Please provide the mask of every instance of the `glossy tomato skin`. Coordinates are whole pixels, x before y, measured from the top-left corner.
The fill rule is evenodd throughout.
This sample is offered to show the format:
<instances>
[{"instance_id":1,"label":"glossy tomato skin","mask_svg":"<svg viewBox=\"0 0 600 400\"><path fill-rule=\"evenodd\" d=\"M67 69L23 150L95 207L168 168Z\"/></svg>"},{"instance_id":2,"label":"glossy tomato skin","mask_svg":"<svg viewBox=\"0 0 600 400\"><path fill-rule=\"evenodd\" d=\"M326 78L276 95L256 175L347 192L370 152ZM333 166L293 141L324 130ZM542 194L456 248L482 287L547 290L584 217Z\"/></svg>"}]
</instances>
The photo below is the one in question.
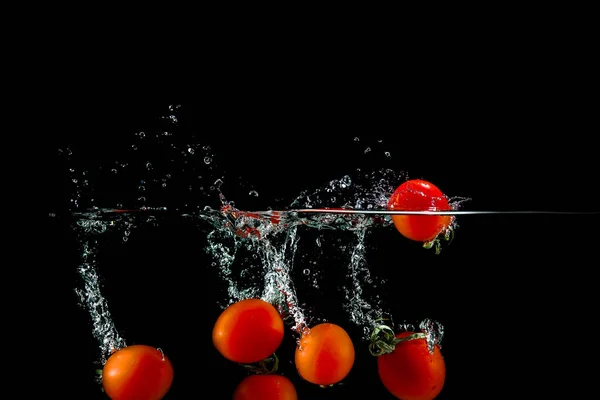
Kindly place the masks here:
<instances>
[{"instance_id":1,"label":"glossy tomato skin","mask_svg":"<svg viewBox=\"0 0 600 400\"><path fill-rule=\"evenodd\" d=\"M418 179L409 180L400 185L393 193L390 198L387 206L388 210L409 211L443 211L452 210L447 198L438 187L427 181ZM426 242L434 239L452 224L453 216L421 215L392 215L391 218L397 230L405 237L415 241Z\"/></svg>"},{"instance_id":2,"label":"glossy tomato skin","mask_svg":"<svg viewBox=\"0 0 600 400\"><path fill-rule=\"evenodd\" d=\"M272 355L280 345L284 336L284 324L282 318L276 308L268 302L258 299L246 299L231 305L222 312L215 323L212 334L214 347L226 358L237 363L251 363L258 362Z\"/></svg>"},{"instance_id":3,"label":"glossy tomato skin","mask_svg":"<svg viewBox=\"0 0 600 400\"><path fill-rule=\"evenodd\" d=\"M163 398L169 390L173 380L174 372L171 362L161 350L147 345L132 345L116 351L109 357L103 368L102 375L102 384L105 392L110 399L115 400L158 400Z\"/></svg>"},{"instance_id":4,"label":"glossy tomato skin","mask_svg":"<svg viewBox=\"0 0 600 400\"><path fill-rule=\"evenodd\" d=\"M245 378L239 383L234 392L233 400L296 400L298 399L295 387L289 379L281 375L252 375Z\"/></svg>"},{"instance_id":5,"label":"glossy tomato skin","mask_svg":"<svg viewBox=\"0 0 600 400\"><path fill-rule=\"evenodd\" d=\"M397 344L393 352L378 357L378 373L383 384L389 392L397 398L403 400L431 400L438 396L444 386L446 373L445 362L437 345L435 346L433 354L429 353L428 347L425 339L415 339ZM403 332L395 336L398 338L405 337L415 332Z\"/></svg>"},{"instance_id":6,"label":"glossy tomato skin","mask_svg":"<svg viewBox=\"0 0 600 400\"><path fill-rule=\"evenodd\" d=\"M304 332L300 339L300 343L295 352L295 362L298 373L305 380L314 384L323 385L331 385L339 382L347 376L354 364L355 350L351 339L345 330L336 324L328 323L323 323L315 326Z\"/></svg>"}]
</instances>

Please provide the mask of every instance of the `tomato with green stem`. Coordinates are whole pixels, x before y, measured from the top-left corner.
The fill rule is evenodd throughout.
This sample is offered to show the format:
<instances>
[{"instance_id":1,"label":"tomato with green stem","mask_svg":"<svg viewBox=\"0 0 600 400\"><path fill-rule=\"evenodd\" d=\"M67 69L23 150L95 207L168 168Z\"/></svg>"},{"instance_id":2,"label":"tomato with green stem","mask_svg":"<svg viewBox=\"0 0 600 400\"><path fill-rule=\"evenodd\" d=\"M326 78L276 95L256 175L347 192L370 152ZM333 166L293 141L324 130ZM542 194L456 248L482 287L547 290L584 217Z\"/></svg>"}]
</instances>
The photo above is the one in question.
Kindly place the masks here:
<instances>
[{"instance_id":1,"label":"tomato with green stem","mask_svg":"<svg viewBox=\"0 0 600 400\"><path fill-rule=\"evenodd\" d=\"M295 362L298 373L306 381L323 386L336 384L345 378L353 367L355 356L355 351L353 343L347 332L338 325L330 323L322 323L310 328L306 328L302 331L298 347L295 352Z\"/></svg>"},{"instance_id":2,"label":"tomato with green stem","mask_svg":"<svg viewBox=\"0 0 600 400\"><path fill-rule=\"evenodd\" d=\"M163 398L169 390L173 380L174 372L171 362L161 350L150 346L137 344L125 347L113 352L102 368L102 386L108 397L113 400L158 400Z\"/></svg>"},{"instance_id":3,"label":"tomato with green stem","mask_svg":"<svg viewBox=\"0 0 600 400\"><path fill-rule=\"evenodd\" d=\"M409 331L394 334L392 329L384 325L380 325L375 329L371 338L370 352L377 357L378 374L383 385L395 397L402 400L432 400L438 396L444 386L446 374L446 366L438 344L434 344L432 352L427 342L427 335L421 332L417 333Z\"/></svg>"},{"instance_id":4,"label":"tomato with green stem","mask_svg":"<svg viewBox=\"0 0 600 400\"><path fill-rule=\"evenodd\" d=\"M276 308L270 303L260 299L245 299L237 302L227 307L219 316L213 328L212 337L215 348L226 358L234 362L246 364L258 362L272 355L282 343L284 335L284 325L282 317Z\"/></svg>"},{"instance_id":5,"label":"tomato with green stem","mask_svg":"<svg viewBox=\"0 0 600 400\"><path fill-rule=\"evenodd\" d=\"M393 211L451 211L452 208L447 197L438 187L427 181L419 179L413 179L405 182L398 186L390 197L387 205L387 209ZM405 237L411 240L421 242L428 243L432 242L441 235L445 238L449 239L452 232L452 224L455 218L451 215L392 215L391 218L397 230Z\"/></svg>"}]
</instances>

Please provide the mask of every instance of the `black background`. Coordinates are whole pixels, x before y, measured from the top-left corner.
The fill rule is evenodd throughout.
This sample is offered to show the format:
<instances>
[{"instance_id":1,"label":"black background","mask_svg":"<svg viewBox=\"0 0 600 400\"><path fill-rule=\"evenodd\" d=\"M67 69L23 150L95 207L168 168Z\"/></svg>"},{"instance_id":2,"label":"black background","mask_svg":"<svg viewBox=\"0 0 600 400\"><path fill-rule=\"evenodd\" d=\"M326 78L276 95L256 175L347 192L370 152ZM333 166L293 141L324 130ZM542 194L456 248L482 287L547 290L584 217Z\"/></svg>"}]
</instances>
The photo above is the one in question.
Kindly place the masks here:
<instances>
[{"instance_id":1,"label":"black background","mask_svg":"<svg viewBox=\"0 0 600 400\"><path fill-rule=\"evenodd\" d=\"M384 166L432 181L448 195L473 198L464 208L479 210L591 210L595 208L596 156L584 133L591 132L585 105L563 95L532 90L496 99L476 92L466 99L440 98L410 102L380 101L357 97L341 103L337 97L322 96L292 103L280 97L257 103L249 96L228 96L196 104L182 104L179 130L201 132L203 142L211 145L229 174L243 176L260 194L258 208L274 198L291 199L302 190L317 187L361 167L379 169L378 159L362 151L369 145L377 152L390 151L393 158ZM575 398L587 391L593 347L594 282L597 216L518 216L462 216L456 238L438 257L401 237L393 228L376 231L367 237L373 248L366 255L374 271L389 280L383 292L397 322L433 318L445 326L443 350L448 369L446 386L439 398L536 397L547 393ZM105 294L118 328L129 343L145 343L163 348L174 364L175 380L167 399L228 398L245 371L223 360L213 347L209 336L223 296L204 263L209 262L198 247L202 232L190 226L170 223L155 231L133 235L128 245L108 245L102 259ZM128 143L136 131L160 129L169 104L113 103L78 104L68 119L53 113L47 122L60 134L51 149L52 167L48 169L52 189L49 211L57 215L49 220L50 261L54 266L52 292L59 301L53 317L62 341L68 344L68 357L61 357L72 385L64 389L81 398L104 398L93 378L98 352L86 311L79 308L73 289L81 285L76 270L79 254L68 220L69 183L64 160L56 151L68 145L87 158L110 159L122 143ZM285 373L296 385L300 398L322 399L347 398L361 391L391 399L378 381L375 360L366 353L366 345L356 340L357 356L354 368L343 386L323 390L300 380L293 369L293 340L290 332L279 353ZM344 265L321 265L330 287L319 294L300 284L298 293L316 313L347 328L353 338L359 336L340 306L336 273L343 273Z\"/></svg>"}]
</instances>

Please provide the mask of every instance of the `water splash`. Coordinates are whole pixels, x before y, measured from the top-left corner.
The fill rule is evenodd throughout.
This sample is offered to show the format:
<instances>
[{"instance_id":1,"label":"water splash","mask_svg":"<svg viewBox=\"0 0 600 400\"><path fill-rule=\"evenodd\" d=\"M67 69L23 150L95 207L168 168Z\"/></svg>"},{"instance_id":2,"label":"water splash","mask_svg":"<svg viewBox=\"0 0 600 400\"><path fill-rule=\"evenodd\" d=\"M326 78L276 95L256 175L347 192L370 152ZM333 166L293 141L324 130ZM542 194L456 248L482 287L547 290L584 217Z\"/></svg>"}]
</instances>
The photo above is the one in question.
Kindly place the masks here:
<instances>
[{"instance_id":1,"label":"water splash","mask_svg":"<svg viewBox=\"0 0 600 400\"><path fill-rule=\"evenodd\" d=\"M282 238L277 238L280 243L274 243L270 240L257 240L254 242L258 245L265 272L262 299L278 306L283 314L290 317L293 322L291 329L297 332L302 332L308 325L304 312L299 305L295 287L291 277L291 274L297 249L299 238L297 234L297 227L295 226L286 232L281 234Z\"/></svg>"},{"instance_id":2,"label":"water splash","mask_svg":"<svg viewBox=\"0 0 600 400\"><path fill-rule=\"evenodd\" d=\"M364 288L375 289L380 279L373 279L366 257L367 249L365 239L369 230L383 228L391 225L391 218L374 214L300 214L293 212L252 213L239 210L219 192L221 207L217 210L205 205L204 210L191 213L177 214L181 217L206 222L213 229L205 235L207 239L206 252L214 259L212 266L217 268L219 277L227 284L226 295L219 303L222 309L239 300L259 297L276 305L284 316L288 316L293 323L292 329L298 332L309 325L304 309L299 303L292 277L295 256L299 239L298 227L302 226L319 230L333 230L353 232L355 239L354 244L337 246L350 255L346 278L350 282L343 287L346 301L343 306L351 321L363 329L363 339L367 339L384 313L380 296L368 296ZM145 207L127 212L115 212L120 210L95 209L79 215L87 219L79 223L86 233L102 234L119 219L118 225L123 227L122 241L126 242L138 219L151 220L154 212L167 212L166 207ZM359 191L346 197L346 205L351 204L373 209L373 205L380 207L383 200L388 198L395 185L382 178L377 181L377 190L369 190L358 185ZM328 197L347 189L353 184L351 178L345 176L310 194L305 193L294 201L294 206L305 207L309 205L322 206L323 194ZM110 342L111 338L100 329L96 335ZM431 341L437 341L438 335L431 329ZM380 176L392 176L388 170L382 170ZM370 202L364 193L371 193ZM314 244L320 248L321 244L318 239ZM109 214L109 220L101 220ZM216 184L220 186L222 182L217 180Z\"/></svg>"},{"instance_id":3,"label":"water splash","mask_svg":"<svg viewBox=\"0 0 600 400\"><path fill-rule=\"evenodd\" d=\"M429 352L433 353L435 345L438 345L441 349L441 343L443 339L444 335L444 328L440 322L429 319L424 319L419 325L420 330L426 334L426 339L428 347Z\"/></svg>"},{"instance_id":4,"label":"water splash","mask_svg":"<svg viewBox=\"0 0 600 400\"><path fill-rule=\"evenodd\" d=\"M102 295L100 285L100 280L97 270L97 262L98 242L95 240L82 240L82 261L78 269L84 284L83 288L78 288L74 290L79 297L82 305L88 310L93 327L92 335L98 340L100 347L100 360L103 365L111 353L116 349L122 348L126 346L126 342L119 334L115 326L110 313L106 299ZM80 221L82 226L90 232L97 233L105 233L107 229L107 224L97 221L90 221L89 224L84 221Z\"/></svg>"},{"instance_id":5,"label":"water splash","mask_svg":"<svg viewBox=\"0 0 600 400\"><path fill-rule=\"evenodd\" d=\"M299 306L295 288L291 276L298 241L297 226L302 223L299 218L290 224L291 218L283 222L270 216L253 215L237 210L221 196L223 206L219 212L209 209L197 214L199 218L211 224L215 229L208 234L208 244L206 249L219 267L219 274L228 284L228 301L220 306L224 308L234 302L249 298L261 298L279 308L280 312L293 320L292 330L300 331L307 323L303 312ZM234 276L233 267L236 263L236 256L243 252L253 255L238 263L239 271L238 276ZM258 278L262 279L262 293L259 292ZM242 289L239 282L243 282L248 286ZM262 270L256 270L259 263Z\"/></svg>"},{"instance_id":6,"label":"water splash","mask_svg":"<svg viewBox=\"0 0 600 400\"><path fill-rule=\"evenodd\" d=\"M351 252L348 268L347 278L351 281L350 285L344 285L345 301L344 308L348 314L350 321L363 328L363 339L367 341L373 330L377 325L383 314L381 301L378 296L373 300L367 299L363 288L364 284L377 287L372 277L366 259L366 249L365 238L367 230L364 228L355 232L356 237L354 247Z\"/></svg>"},{"instance_id":7,"label":"water splash","mask_svg":"<svg viewBox=\"0 0 600 400\"><path fill-rule=\"evenodd\" d=\"M160 128L136 132L126 146L123 160L104 160L97 165L83 157L74 163L76 155L71 148L60 149L59 153L67 159L69 180L72 190L70 201L72 211L76 213L76 228L81 233L82 263L78 268L85 285L76 289L84 307L88 309L92 318L94 336L99 339L103 361L113 349L125 346L125 341L118 333L111 318L106 301L101 295L96 256L98 248L96 237L116 228L121 230L122 243L127 244L131 233L143 221L151 221L156 214L165 213L173 217L196 220L209 227L204 248L225 287L224 293L218 304L223 308L238 300L260 297L278 306L284 316L288 316L294 330L299 331L312 322L304 304L299 303L298 291L292 279L300 237L300 227L317 230L333 230L350 233L354 239L349 245L333 243L348 256L346 284L342 289L346 300L343 306L351 321L363 329L365 338L384 312L380 299L369 292L382 280L373 278L366 258L367 250L365 240L370 229L385 229L392 224L390 216L355 214L326 214L300 215L290 212L257 215L237 209L233 201L226 200L225 193L241 190L235 197L252 203L266 198L236 177L228 176L218 165L219 157L208 144L200 144L203 138L196 132L181 132L181 105L170 105ZM358 168L352 173L348 173L313 190L304 191L280 209L310 208L385 209L390 195L400 183L409 178L405 172L385 168L370 172ZM418 327L428 334L428 343L439 343L444 335L441 324L427 320ZM360 142L361 152L372 158L378 155L387 160L392 156L377 144L363 144L357 136L355 142ZM468 199L453 196L449 201L456 210ZM96 203L132 211L123 213L97 208ZM317 285L315 269L304 268L303 276L310 276L313 285ZM313 246L321 247L322 243L317 239Z\"/></svg>"}]
</instances>

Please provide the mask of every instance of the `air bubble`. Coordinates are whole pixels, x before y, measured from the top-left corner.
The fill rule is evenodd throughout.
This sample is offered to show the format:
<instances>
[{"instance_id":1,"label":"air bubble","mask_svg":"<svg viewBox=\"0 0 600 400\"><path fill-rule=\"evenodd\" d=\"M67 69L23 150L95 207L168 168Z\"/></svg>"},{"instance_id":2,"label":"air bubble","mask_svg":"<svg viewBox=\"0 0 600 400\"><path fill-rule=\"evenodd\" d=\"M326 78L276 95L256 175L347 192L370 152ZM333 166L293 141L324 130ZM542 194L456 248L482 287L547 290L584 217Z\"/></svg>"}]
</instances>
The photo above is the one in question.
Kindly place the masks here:
<instances>
[{"instance_id":1,"label":"air bubble","mask_svg":"<svg viewBox=\"0 0 600 400\"><path fill-rule=\"evenodd\" d=\"M307 268L303 270L303 274L306 275L310 275L310 269L307 269Z\"/></svg>"},{"instance_id":2,"label":"air bubble","mask_svg":"<svg viewBox=\"0 0 600 400\"><path fill-rule=\"evenodd\" d=\"M212 158L211 158L207 156L207 157L204 158L204 163L208 165L209 164L212 162Z\"/></svg>"},{"instance_id":3,"label":"air bubble","mask_svg":"<svg viewBox=\"0 0 600 400\"><path fill-rule=\"evenodd\" d=\"M384 153L386 157L390 158L391 157L391 153L387 151Z\"/></svg>"},{"instance_id":4,"label":"air bubble","mask_svg":"<svg viewBox=\"0 0 600 400\"><path fill-rule=\"evenodd\" d=\"M255 190L253 190L249 192L249 195L254 197L258 197L259 195L257 191Z\"/></svg>"}]
</instances>

